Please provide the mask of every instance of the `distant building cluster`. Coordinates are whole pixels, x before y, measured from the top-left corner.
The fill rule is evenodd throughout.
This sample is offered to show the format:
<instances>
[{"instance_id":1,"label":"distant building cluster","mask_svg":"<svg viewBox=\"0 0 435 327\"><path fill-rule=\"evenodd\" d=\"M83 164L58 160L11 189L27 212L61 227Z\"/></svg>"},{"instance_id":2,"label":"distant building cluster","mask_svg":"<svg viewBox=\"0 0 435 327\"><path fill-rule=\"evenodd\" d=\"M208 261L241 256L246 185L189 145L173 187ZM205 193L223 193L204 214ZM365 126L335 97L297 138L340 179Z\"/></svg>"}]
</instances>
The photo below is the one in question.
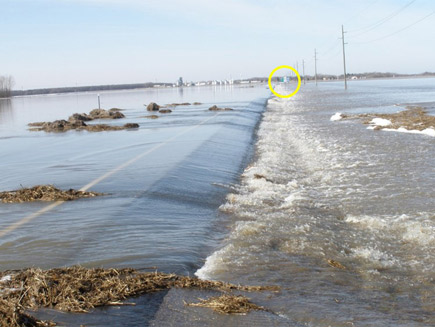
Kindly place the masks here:
<instances>
[{"instance_id":1,"label":"distant building cluster","mask_svg":"<svg viewBox=\"0 0 435 327\"><path fill-rule=\"evenodd\" d=\"M179 77L179 78L173 85L172 83L172 87L187 87L198 86L215 85L213 86L222 85L247 84L251 84L267 82L267 80L265 79L250 79L244 80L240 79L240 80L229 79L219 80L199 81L195 82L194 81L188 82L183 81L183 77ZM154 85L154 87L168 87L168 85Z\"/></svg>"}]
</instances>

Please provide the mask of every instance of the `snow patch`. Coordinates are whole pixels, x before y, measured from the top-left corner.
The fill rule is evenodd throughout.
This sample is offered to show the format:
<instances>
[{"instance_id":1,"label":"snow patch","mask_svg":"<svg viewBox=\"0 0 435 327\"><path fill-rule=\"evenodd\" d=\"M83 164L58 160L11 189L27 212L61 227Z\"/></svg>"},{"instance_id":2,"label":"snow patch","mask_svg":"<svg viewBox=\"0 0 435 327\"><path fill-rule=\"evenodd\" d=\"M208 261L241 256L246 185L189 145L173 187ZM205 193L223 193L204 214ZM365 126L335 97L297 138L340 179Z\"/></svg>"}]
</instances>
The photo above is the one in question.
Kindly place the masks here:
<instances>
[{"instance_id":1,"label":"snow patch","mask_svg":"<svg viewBox=\"0 0 435 327\"><path fill-rule=\"evenodd\" d=\"M343 117L342 113L336 112L338 113L335 113L332 117L331 115L330 121L338 121L342 119L343 119Z\"/></svg>"},{"instance_id":2,"label":"snow patch","mask_svg":"<svg viewBox=\"0 0 435 327\"><path fill-rule=\"evenodd\" d=\"M419 131L421 130L409 130L403 127L399 127L401 128L395 129L387 128L382 130L387 131L389 131L406 133L415 134L421 134L430 136L435 137L435 129L433 128L429 128Z\"/></svg>"},{"instance_id":3,"label":"snow patch","mask_svg":"<svg viewBox=\"0 0 435 327\"><path fill-rule=\"evenodd\" d=\"M376 126L387 127L385 126L389 126L393 123L390 120L381 118L373 118L370 123Z\"/></svg>"},{"instance_id":4,"label":"snow patch","mask_svg":"<svg viewBox=\"0 0 435 327\"><path fill-rule=\"evenodd\" d=\"M10 275L6 275L4 276L0 279L0 283L3 283L11 280L12 276Z\"/></svg>"}]
</instances>

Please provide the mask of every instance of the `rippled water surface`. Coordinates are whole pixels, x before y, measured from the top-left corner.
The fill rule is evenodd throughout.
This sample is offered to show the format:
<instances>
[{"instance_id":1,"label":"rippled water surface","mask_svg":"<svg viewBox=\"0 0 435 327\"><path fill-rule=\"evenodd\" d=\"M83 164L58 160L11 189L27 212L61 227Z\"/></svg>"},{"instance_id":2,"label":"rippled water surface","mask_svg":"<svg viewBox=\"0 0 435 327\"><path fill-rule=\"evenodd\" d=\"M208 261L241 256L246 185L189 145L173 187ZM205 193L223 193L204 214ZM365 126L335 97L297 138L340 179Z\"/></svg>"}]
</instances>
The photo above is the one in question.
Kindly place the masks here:
<instances>
[{"instance_id":1,"label":"rippled water surface","mask_svg":"<svg viewBox=\"0 0 435 327\"><path fill-rule=\"evenodd\" d=\"M263 283L281 285L283 290L269 299L259 298L262 304L269 306L283 318L279 324L301 323L312 326L426 326L434 324L435 304L435 200L435 139L430 136L368 130L359 120L329 121L333 113L397 112L409 104L423 104L433 115L435 107L435 80L362 81L352 84L348 92L341 91L342 85L334 83L320 85L317 89L310 85L293 99L270 99L259 129L255 160L244 171L240 185L227 196L227 201L220 209L229 215L231 232L221 248L208 257L206 264L196 274L203 278L221 279L253 284ZM330 266L327 260L336 260L347 269L338 269Z\"/></svg>"},{"instance_id":2,"label":"rippled water surface","mask_svg":"<svg viewBox=\"0 0 435 327\"><path fill-rule=\"evenodd\" d=\"M295 97L288 99L269 98L269 91L263 86L248 88L204 88L156 90L102 93L102 107L122 107L127 118L110 124L140 123L140 130L94 133L70 131L60 134L27 132L28 122L65 118L75 112L86 112L95 107L96 94L79 94L18 98L0 103L1 190L50 183L62 188L79 188L141 154L141 158L93 186L92 190L107 193L105 197L68 202L6 234L0 241L0 265L3 270L30 266L53 267L63 265L157 267L162 270L252 285L272 284L281 286L280 293L247 293L254 302L269 308L272 312L254 312L244 316L222 316L204 308L186 307L184 302L211 295L192 290L172 290L164 294L137 299L135 308L114 308L99 310L90 315L71 316L48 311L42 313L72 326L84 323L90 326L208 326L429 326L435 323L435 215L435 138L424 135L369 130L357 120L329 121L333 113L397 112L409 104L420 104L435 112L435 79L354 81L347 92L336 82L305 85ZM4 229L47 205L42 203L0 205L0 228ZM155 120L146 119L143 104L152 101L161 103L201 101L203 106L179 106L170 114ZM206 109L214 104L236 109L216 114ZM346 269L330 267L328 260L340 262Z\"/></svg>"}]
</instances>

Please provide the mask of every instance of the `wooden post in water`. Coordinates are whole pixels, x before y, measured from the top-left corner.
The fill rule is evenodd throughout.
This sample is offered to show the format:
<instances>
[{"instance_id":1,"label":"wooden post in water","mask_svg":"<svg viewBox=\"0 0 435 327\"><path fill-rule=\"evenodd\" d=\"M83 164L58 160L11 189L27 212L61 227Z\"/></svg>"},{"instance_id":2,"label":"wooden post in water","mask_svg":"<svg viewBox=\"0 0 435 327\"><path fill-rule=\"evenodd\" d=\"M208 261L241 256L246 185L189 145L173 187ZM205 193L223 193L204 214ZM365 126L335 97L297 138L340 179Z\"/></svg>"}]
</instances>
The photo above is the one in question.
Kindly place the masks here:
<instances>
[{"instance_id":1,"label":"wooden post in water","mask_svg":"<svg viewBox=\"0 0 435 327\"><path fill-rule=\"evenodd\" d=\"M100 94L98 94L98 109L101 109L100 102Z\"/></svg>"}]
</instances>

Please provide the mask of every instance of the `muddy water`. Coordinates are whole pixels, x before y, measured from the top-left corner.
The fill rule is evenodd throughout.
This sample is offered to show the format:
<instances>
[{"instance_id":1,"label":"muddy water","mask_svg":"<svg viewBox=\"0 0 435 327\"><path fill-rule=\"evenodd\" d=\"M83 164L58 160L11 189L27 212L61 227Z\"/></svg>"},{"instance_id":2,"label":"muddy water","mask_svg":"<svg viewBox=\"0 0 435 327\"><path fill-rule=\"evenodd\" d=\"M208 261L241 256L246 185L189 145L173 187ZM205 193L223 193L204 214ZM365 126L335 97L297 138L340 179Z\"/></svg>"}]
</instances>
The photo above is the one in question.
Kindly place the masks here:
<instances>
[{"instance_id":1,"label":"muddy water","mask_svg":"<svg viewBox=\"0 0 435 327\"><path fill-rule=\"evenodd\" d=\"M129 121L141 124L138 130L93 133L80 131L61 133L29 132L26 127L29 122L65 119L74 112L88 112L97 106L97 94L91 93L26 97L0 101L0 186L2 191L40 184L52 184L63 189L78 189L110 172L114 173L89 188L108 194L103 197L65 203L33 219L0 238L0 270L17 269L32 266L45 268L77 264L88 266L122 267L127 266L138 268L156 267L164 271L191 275L203 265L205 258L222 236L215 225L219 214L218 208L223 202L228 191L226 185L237 182L252 153L254 129L261 117L269 92L263 85L254 88L228 87L169 89L151 89L132 91L101 93L101 107L108 109L114 107L123 108L126 119L94 122L123 125ZM0 204L0 232L46 207L46 203ZM107 314L84 317L107 327L108 320L116 326L140 321L140 326L152 316L152 307L146 297L142 301L148 304L141 308L149 314L139 314L135 311L125 311L129 320L108 318ZM152 113L146 111L145 105L152 101L162 104L200 101L201 105L175 107L171 113L154 120L142 118ZM221 113L207 110L212 105L230 107L235 110ZM80 316L66 317L63 321L72 326L79 325ZM113 171L132 159L137 159L118 171ZM160 296L150 302L159 303Z\"/></svg>"},{"instance_id":2,"label":"muddy water","mask_svg":"<svg viewBox=\"0 0 435 327\"><path fill-rule=\"evenodd\" d=\"M366 81L352 83L348 92L343 92L341 84L332 83L306 87L297 97L287 100L274 98L270 99L258 132L256 158L244 172L240 186L229 195L220 209L231 216L229 236L220 248L208 257L205 265L196 274L203 278L221 279L244 283L267 283L281 285L284 290L265 301L261 296L258 300L278 313L282 319L278 324L287 325L298 323L309 326L427 326L435 324L435 167L435 138L429 136L369 130L358 121L329 121L334 113L394 112L404 108L406 103L422 104L428 107L431 114L435 113L435 79L420 80ZM327 262L332 259L341 263L346 269L332 268Z\"/></svg>"},{"instance_id":3,"label":"muddy water","mask_svg":"<svg viewBox=\"0 0 435 327\"><path fill-rule=\"evenodd\" d=\"M3 103L0 111L1 177L2 190L47 182L63 188L82 186L141 153L152 152L91 188L95 191L111 193L103 198L67 203L4 236L0 245L0 262L3 269L37 266L49 267L79 263L88 266L132 266L138 268L156 266L163 270L246 284L274 284L282 287L281 293L247 293L255 303L266 306L274 312L255 312L245 316L222 316L203 308L185 307L184 302L211 295L191 290L172 290L163 294L135 299L137 306L98 310L90 315L66 315L49 311L42 314L68 325L117 326L427 326L434 324L435 213L435 139L429 136L369 130L357 121L329 121L334 113L396 112L408 104L422 103L435 113L435 79L382 81L354 81L345 93L340 83L307 84L294 98L287 100L271 98L262 117L269 93L265 88L187 89L181 94L174 90L155 90L102 94L103 107L125 107L126 121L141 123L139 131L92 133L72 131L64 134L28 133L25 128L26 122L63 118L74 112L88 111L95 106L96 94L25 98ZM153 100L160 103L201 101L204 105L197 107L179 107L171 114L153 121L139 118L145 114L142 104ZM33 203L22 205L0 205L1 229L41 208L45 204ZM216 115L205 110L212 104L237 110ZM327 263L330 259L340 262L346 269L333 268ZM255 125L262 118L255 136Z\"/></svg>"}]
</instances>

